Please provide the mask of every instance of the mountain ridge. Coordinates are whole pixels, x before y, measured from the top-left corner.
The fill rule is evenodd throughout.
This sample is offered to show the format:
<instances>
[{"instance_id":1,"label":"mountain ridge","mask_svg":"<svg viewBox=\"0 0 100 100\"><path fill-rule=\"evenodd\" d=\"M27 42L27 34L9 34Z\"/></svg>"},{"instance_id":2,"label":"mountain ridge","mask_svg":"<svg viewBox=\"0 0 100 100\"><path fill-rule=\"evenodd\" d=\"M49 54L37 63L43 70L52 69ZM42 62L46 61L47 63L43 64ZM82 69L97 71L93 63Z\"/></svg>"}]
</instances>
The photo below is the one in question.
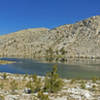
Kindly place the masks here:
<instances>
[{"instance_id":1,"label":"mountain ridge","mask_svg":"<svg viewBox=\"0 0 100 100\"><path fill-rule=\"evenodd\" d=\"M2 56L13 57L11 56L17 57L15 56L20 57L41 57L51 60L51 59L58 60L67 60L67 58L100 58L100 16L94 16L78 22L77 22L74 24L67 24L51 29L43 28L29 29L23 30L9 34L1 36L0 37L0 54L1 58Z\"/></svg>"}]
</instances>

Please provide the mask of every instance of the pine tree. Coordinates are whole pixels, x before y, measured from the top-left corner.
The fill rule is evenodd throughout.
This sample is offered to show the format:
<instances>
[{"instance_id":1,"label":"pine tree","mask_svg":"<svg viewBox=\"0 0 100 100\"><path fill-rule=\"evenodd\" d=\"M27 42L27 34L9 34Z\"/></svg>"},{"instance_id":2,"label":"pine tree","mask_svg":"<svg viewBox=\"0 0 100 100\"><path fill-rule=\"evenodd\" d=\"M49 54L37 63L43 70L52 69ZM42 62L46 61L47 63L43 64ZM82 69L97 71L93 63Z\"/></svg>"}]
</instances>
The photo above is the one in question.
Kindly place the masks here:
<instances>
[{"instance_id":1,"label":"pine tree","mask_svg":"<svg viewBox=\"0 0 100 100\"><path fill-rule=\"evenodd\" d=\"M63 81L59 76L57 72L57 65L54 65L53 68L54 69L50 72L46 74L45 80L44 91L52 93L54 93L60 90L61 90L61 89L63 85Z\"/></svg>"}]
</instances>

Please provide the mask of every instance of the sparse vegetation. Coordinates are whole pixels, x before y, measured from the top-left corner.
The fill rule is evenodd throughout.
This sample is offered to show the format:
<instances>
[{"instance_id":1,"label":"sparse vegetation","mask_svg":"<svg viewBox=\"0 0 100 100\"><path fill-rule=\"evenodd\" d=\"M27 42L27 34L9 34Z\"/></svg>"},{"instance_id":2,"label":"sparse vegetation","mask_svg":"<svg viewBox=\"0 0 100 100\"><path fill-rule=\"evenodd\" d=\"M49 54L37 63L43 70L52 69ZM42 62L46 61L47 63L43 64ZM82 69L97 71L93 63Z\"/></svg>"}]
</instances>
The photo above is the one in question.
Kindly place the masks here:
<instances>
[{"instance_id":1,"label":"sparse vegetation","mask_svg":"<svg viewBox=\"0 0 100 100\"><path fill-rule=\"evenodd\" d=\"M40 91L42 87L42 83L41 78L38 78L37 75L33 75L33 80L35 88L34 87L34 92L36 92Z\"/></svg>"},{"instance_id":2,"label":"sparse vegetation","mask_svg":"<svg viewBox=\"0 0 100 100\"><path fill-rule=\"evenodd\" d=\"M97 93L100 94L99 88L100 86L100 80L98 79L99 80L95 83L91 81L93 80L85 80L79 79L81 80L75 79L64 79L64 80L60 78L57 72L57 65L54 65L53 68L53 70L47 73L45 78L44 76L43 78L36 75L27 75L13 74L5 74L9 77L8 78L4 80L1 76L0 83L0 92L1 98L4 97L6 98L6 95L9 95L9 93L11 97L12 95L12 99L15 96L19 100L23 100L24 97L25 99L26 100L55 100L55 98L62 98L65 96L65 98L69 97L69 100L73 100L73 98L70 94L79 93L78 95L74 94L77 96L81 96L82 95L81 99L84 100L86 100L85 93L91 95L92 98L91 92L96 99L94 100L97 100ZM0 75L3 76L3 73ZM24 76L25 77L27 78L24 79ZM23 78L19 78L22 77L23 77ZM21 99L18 98L20 97ZM1 100L3 100L2 98ZM60 99L62 100L64 99ZM10 98L9 96L8 97Z\"/></svg>"},{"instance_id":3,"label":"sparse vegetation","mask_svg":"<svg viewBox=\"0 0 100 100\"><path fill-rule=\"evenodd\" d=\"M80 87L83 89L87 88L86 87L86 82L83 80L81 80L80 83Z\"/></svg>"},{"instance_id":4,"label":"sparse vegetation","mask_svg":"<svg viewBox=\"0 0 100 100\"><path fill-rule=\"evenodd\" d=\"M39 100L50 100L47 94L43 94L43 93L44 92L40 91L39 90L38 95Z\"/></svg>"},{"instance_id":5,"label":"sparse vegetation","mask_svg":"<svg viewBox=\"0 0 100 100\"><path fill-rule=\"evenodd\" d=\"M81 83L80 87L83 89L87 88L86 87L84 82L82 83Z\"/></svg>"},{"instance_id":6,"label":"sparse vegetation","mask_svg":"<svg viewBox=\"0 0 100 100\"><path fill-rule=\"evenodd\" d=\"M34 90L34 85L32 81L31 80L26 83L26 87L29 88L32 93Z\"/></svg>"},{"instance_id":7,"label":"sparse vegetation","mask_svg":"<svg viewBox=\"0 0 100 100\"><path fill-rule=\"evenodd\" d=\"M0 60L0 64L8 64L17 63L14 61L10 61L4 60Z\"/></svg>"},{"instance_id":8,"label":"sparse vegetation","mask_svg":"<svg viewBox=\"0 0 100 100\"><path fill-rule=\"evenodd\" d=\"M0 100L5 100L4 96L2 95L0 95Z\"/></svg>"},{"instance_id":9,"label":"sparse vegetation","mask_svg":"<svg viewBox=\"0 0 100 100\"><path fill-rule=\"evenodd\" d=\"M46 74L45 80L44 91L46 91L52 93L58 92L60 89L61 91L61 89L63 85L63 81L62 80L59 76L57 72L57 65L54 65L53 68L54 69L50 72Z\"/></svg>"},{"instance_id":10,"label":"sparse vegetation","mask_svg":"<svg viewBox=\"0 0 100 100\"><path fill-rule=\"evenodd\" d=\"M2 77L4 80L7 79L7 74L5 73L3 73Z\"/></svg>"},{"instance_id":11,"label":"sparse vegetation","mask_svg":"<svg viewBox=\"0 0 100 100\"><path fill-rule=\"evenodd\" d=\"M31 91L35 93L41 91L41 90L44 91L52 93L58 92L60 89L61 91L61 89L63 86L63 82L61 78L59 76L57 72L57 65L55 65L54 67L53 65L53 70L52 71L47 73L45 78L44 81L44 85L41 83L43 83L41 79L42 78L38 78L37 75L31 75L32 81L27 82L26 87L31 89Z\"/></svg>"},{"instance_id":12,"label":"sparse vegetation","mask_svg":"<svg viewBox=\"0 0 100 100\"><path fill-rule=\"evenodd\" d=\"M97 77L93 77L92 80L93 83L97 83L95 82L99 79Z\"/></svg>"},{"instance_id":13,"label":"sparse vegetation","mask_svg":"<svg viewBox=\"0 0 100 100\"><path fill-rule=\"evenodd\" d=\"M51 47L47 49L46 52L45 57L47 62L48 61L53 61L54 57L53 59L54 55L53 53L54 53L52 48Z\"/></svg>"},{"instance_id":14,"label":"sparse vegetation","mask_svg":"<svg viewBox=\"0 0 100 100\"><path fill-rule=\"evenodd\" d=\"M72 79L70 82L70 84L71 84L75 83L76 79Z\"/></svg>"},{"instance_id":15,"label":"sparse vegetation","mask_svg":"<svg viewBox=\"0 0 100 100\"><path fill-rule=\"evenodd\" d=\"M2 90L4 86L3 83L0 83L0 87Z\"/></svg>"},{"instance_id":16,"label":"sparse vegetation","mask_svg":"<svg viewBox=\"0 0 100 100\"><path fill-rule=\"evenodd\" d=\"M19 89L18 88L18 83L14 80L13 79L10 83L10 88L12 91L12 93L15 93L15 90Z\"/></svg>"},{"instance_id":17,"label":"sparse vegetation","mask_svg":"<svg viewBox=\"0 0 100 100\"><path fill-rule=\"evenodd\" d=\"M30 90L34 93L35 93L41 90L42 84L41 78L38 78L37 75L33 75L31 76L33 80L32 80L28 82L27 81L26 87L29 88L30 88Z\"/></svg>"}]
</instances>

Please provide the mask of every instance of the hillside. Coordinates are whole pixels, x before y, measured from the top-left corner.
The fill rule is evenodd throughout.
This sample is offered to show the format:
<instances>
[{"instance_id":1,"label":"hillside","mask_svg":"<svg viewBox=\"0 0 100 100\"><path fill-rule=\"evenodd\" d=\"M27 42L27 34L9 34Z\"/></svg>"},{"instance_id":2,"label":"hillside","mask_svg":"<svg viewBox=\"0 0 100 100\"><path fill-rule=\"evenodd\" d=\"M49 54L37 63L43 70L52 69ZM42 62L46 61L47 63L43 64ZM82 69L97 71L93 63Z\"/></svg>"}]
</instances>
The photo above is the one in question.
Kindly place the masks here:
<instances>
[{"instance_id":1,"label":"hillside","mask_svg":"<svg viewBox=\"0 0 100 100\"><path fill-rule=\"evenodd\" d=\"M67 58L100 58L100 16L93 16L93 17L83 20L74 24L68 24L60 26L56 28L50 30L45 28L29 29L16 32L6 35L0 36L0 55L1 57L5 56L10 57L34 57L32 58L37 57L45 58L48 60L52 60L49 58L52 58L54 60L67 60Z\"/></svg>"}]
</instances>

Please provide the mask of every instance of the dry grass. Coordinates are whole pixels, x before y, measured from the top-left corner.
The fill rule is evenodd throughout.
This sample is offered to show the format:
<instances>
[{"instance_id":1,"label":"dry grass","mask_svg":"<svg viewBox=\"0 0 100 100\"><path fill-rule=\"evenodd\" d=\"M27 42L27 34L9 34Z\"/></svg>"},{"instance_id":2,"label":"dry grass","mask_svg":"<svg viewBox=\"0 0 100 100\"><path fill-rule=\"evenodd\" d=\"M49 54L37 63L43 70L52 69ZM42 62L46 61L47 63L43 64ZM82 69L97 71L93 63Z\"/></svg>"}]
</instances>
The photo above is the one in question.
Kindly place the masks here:
<instances>
[{"instance_id":1,"label":"dry grass","mask_svg":"<svg viewBox=\"0 0 100 100\"><path fill-rule=\"evenodd\" d=\"M0 79L0 88L4 90L8 91L16 87L18 88L16 89L21 89L25 88L25 86L27 82L28 81L20 80L20 81L12 79L13 80L9 79L5 80Z\"/></svg>"},{"instance_id":2,"label":"dry grass","mask_svg":"<svg viewBox=\"0 0 100 100\"><path fill-rule=\"evenodd\" d=\"M10 61L4 60L0 60L0 64L6 64L17 63L14 61Z\"/></svg>"}]
</instances>

